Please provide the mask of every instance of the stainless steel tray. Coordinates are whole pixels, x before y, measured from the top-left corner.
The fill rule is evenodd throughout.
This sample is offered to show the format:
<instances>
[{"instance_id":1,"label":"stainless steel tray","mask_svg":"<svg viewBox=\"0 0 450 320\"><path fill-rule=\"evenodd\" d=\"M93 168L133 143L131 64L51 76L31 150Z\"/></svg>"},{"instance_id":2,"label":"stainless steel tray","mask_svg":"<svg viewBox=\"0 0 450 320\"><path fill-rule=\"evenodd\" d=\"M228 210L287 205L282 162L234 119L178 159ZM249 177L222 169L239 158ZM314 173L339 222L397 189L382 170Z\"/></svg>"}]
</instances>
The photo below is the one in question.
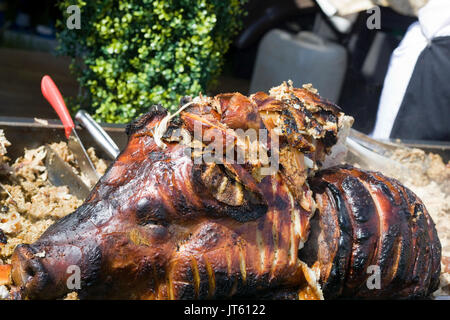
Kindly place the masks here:
<instances>
[{"instance_id":1,"label":"stainless steel tray","mask_svg":"<svg viewBox=\"0 0 450 320\"><path fill-rule=\"evenodd\" d=\"M17 158L23 154L25 148L29 149L38 147L45 144L67 140L64 134L64 129L62 123L58 120L53 120L43 119L49 123L47 125L37 122L32 118L4 117L0 117L0 129L4 130L6 138L13 144L8 149L8 156L13 159ZM126 125L108 124L101 124L105 130L117 144L121 151L126 146L127 138L125 131ZM77 127L77 132L86 148L94 147L98 156L108 160L108 157L92 138L88 132L80 127Z\"/></svg>"}]
</instances>

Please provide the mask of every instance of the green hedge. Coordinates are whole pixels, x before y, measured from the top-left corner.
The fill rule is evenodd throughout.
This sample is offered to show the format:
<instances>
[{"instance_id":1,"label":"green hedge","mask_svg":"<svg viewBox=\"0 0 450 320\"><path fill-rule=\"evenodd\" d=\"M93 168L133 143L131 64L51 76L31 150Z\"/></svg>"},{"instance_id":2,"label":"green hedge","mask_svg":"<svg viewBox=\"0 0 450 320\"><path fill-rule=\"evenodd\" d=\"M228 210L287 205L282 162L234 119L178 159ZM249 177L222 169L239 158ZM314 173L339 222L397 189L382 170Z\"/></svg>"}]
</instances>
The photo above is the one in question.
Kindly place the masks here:
<instances>
[{"instance_id":1,"label":"green hedge","mask_svg":"<svg viewBox=\"0 0 450 320\"><path fill-rule=\"evenodd\" d=\"M81 30L68 30L64 21L59 22L59 53L73 57L72 69L76 74L84 93L72 104L75 110L81 105L93 114L97 120L124 123L147 111L152 104L160 103L167 108L173 110L177 108L180 97L184 95L196 95L200 92L206 92L207 86L220 74L224 55L240 27L243 13L241 0L103 0L99 1L65 0L58 3L66 19L68 15L66 11L68 6L75 4L81 8Z\"/></svg>"}]
</instances>

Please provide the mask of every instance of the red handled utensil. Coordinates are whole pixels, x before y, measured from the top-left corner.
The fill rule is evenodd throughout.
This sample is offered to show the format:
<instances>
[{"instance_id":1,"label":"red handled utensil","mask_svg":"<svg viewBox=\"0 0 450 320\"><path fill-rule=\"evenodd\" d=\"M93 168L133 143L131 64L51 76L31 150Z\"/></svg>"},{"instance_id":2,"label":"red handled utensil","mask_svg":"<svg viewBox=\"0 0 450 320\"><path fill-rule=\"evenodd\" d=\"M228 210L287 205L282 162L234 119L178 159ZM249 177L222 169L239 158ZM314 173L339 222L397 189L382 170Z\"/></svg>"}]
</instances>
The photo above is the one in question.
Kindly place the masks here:
<instances>
[{"instance_id":1,"label":"red handled utensil","mask_svg":"<svg viewBox=\"0 0 450 320\"><path fill-rule=\"evenodd\" d=\"M46 75L42 78L41 85L41 90L43 95L51 105L58 115L64 126L66 136L68 140L68 147L73 153L82 172L88 179L92 187L99 180L99 176L82 143L75 129L75 125L72 119L60 92L50 76Z\"/></svg>"}]
</instances>

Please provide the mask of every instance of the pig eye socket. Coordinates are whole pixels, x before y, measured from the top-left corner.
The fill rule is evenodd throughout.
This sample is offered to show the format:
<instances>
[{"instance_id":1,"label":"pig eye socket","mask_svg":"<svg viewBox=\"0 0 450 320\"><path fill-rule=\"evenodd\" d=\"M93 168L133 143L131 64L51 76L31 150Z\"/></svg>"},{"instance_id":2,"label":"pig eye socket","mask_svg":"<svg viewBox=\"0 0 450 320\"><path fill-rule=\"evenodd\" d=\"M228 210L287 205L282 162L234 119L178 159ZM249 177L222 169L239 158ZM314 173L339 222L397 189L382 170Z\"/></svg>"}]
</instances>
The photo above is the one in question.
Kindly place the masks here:
<instances>
[{"instance_id":1,"label":"pig eye socket","mask_svg":"<svg viewBox=\"0 0 450 320\"><path fill-rule=\"evenodd\" d=\"M136 216L137 220L140 225L155 224L162 225L166 220L166 213L163 204L157 203L148 199L142 198L137 202L136 209Z\"/></svg>"},{"instance_id":2,"label":"pig eye socket","mask_svg":"<svg viewBox=\"0 0 450 320\"><path fill-rule=\"evenodd\" d=\"M161 239L159 240L165 239L168 233L168 229L163 225L158 222L154 224L152 223L146 224L144 227L154 240L155 239Z\"/></svg>"},{"instance_id":3,"label":"pig eye socket","mask_svg":"<svg viewBox=\"0 0 450 320\"><path fill-rule=\"evenodd\" d=\"M166 222L154 219L147 219L144 224L143 222L142 225L147 226L166 226L167 223Z\"/></svg>"},{"instance_id":4,"label":"pig eye socket","mask_svg":"<svg viewBox=\"0 0 450 320\"><path fill-rule=\"evenodd\" d=\"M139 218L138 216L138 224L142 226L164 226L164 227L168 225L168 222L164 219L159 219L151 215L147 215L147 216Z\"/></svg>"},{"instance_id":5,"label":"pig eye socket","mask_svg":"<svg viewBox=\"0 0 450 320\"><path fill-rule=\"evenodd\" d=\"M138 219L138 224L142 226L149 227L164 227L162 228L168 227L169 224L167 220L162 218L156 217L150 213L141 219Z\"/></svg>"}]
</instances>

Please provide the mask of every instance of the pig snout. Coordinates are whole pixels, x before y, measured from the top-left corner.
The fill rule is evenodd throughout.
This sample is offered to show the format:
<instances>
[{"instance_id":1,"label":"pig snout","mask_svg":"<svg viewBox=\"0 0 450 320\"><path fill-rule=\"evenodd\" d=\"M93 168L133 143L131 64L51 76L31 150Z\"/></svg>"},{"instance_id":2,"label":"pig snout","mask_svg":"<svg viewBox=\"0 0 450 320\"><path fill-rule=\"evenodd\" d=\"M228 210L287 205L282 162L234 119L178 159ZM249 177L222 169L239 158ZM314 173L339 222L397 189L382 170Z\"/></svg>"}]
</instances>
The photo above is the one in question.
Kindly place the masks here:
<instances>
[{"instance_id":1,"label":"pig snout","mask_svg":"<svg viewBox=\"0 0 450 320\"><path fill-rule=\"evenodd\" d=\"M100 259L101 255L98 248L90 245L89 244L81 250L78 246L68 245L45 247L35 244L31 245L19 245L14 252L12 259L12 278L14 285L20 288L21 296L32 299L52 299L59 298L72 291L77 291L96 282L98 274Z\"/></svg>"},{"instance_id":2,"label":"pig snout","mask_svg":"<svg viewBox=\"0 0 450 320\"><path fill-rule=\"evenodd\" d=\"M77 280L80 284L84 275L80 271L86 268L86 262L80 249L74 246L54 246L47 248L37 245L19 245L15 251L12 258L12 278L15 285L19 287L23 296L32 299L52 299L60 297L69 292L77 289ZM73 275L79 278L73 280L69 277Z\"/></svg>"},{"instance_id":3,"label":"pig snout","mask_svg":"<svg viewBox=\"0 0 450 320\"><path fill-rule=\"evenodd\" d=\"M81 288L85 289L96 282L99 271L101 259L101 251L94 235L96 228L87 220L80 219L80 212L75 212L52 225L41 237L38 241L30 245L26 244L18 245L15 250L12 257L12 279L14 284L20 291L22 297L33 299L51 299L60 298L71 291L77 291Z\"/></svg>"},{"instance_id":4,"label":"pig snout","mask_svg":"<svg viewBox=\"0 0 450 320\"><path fill-rule=\"evenodd\" d=\"M30 245L25 244L17 246L17 247L12 258L13 267L12 272L12 277L15 285L21 288L21 290L24 294L28 294L28 292L40 292L49 282L49 276L38 257L36 257Z\"/></svg>"}]
</instances>

